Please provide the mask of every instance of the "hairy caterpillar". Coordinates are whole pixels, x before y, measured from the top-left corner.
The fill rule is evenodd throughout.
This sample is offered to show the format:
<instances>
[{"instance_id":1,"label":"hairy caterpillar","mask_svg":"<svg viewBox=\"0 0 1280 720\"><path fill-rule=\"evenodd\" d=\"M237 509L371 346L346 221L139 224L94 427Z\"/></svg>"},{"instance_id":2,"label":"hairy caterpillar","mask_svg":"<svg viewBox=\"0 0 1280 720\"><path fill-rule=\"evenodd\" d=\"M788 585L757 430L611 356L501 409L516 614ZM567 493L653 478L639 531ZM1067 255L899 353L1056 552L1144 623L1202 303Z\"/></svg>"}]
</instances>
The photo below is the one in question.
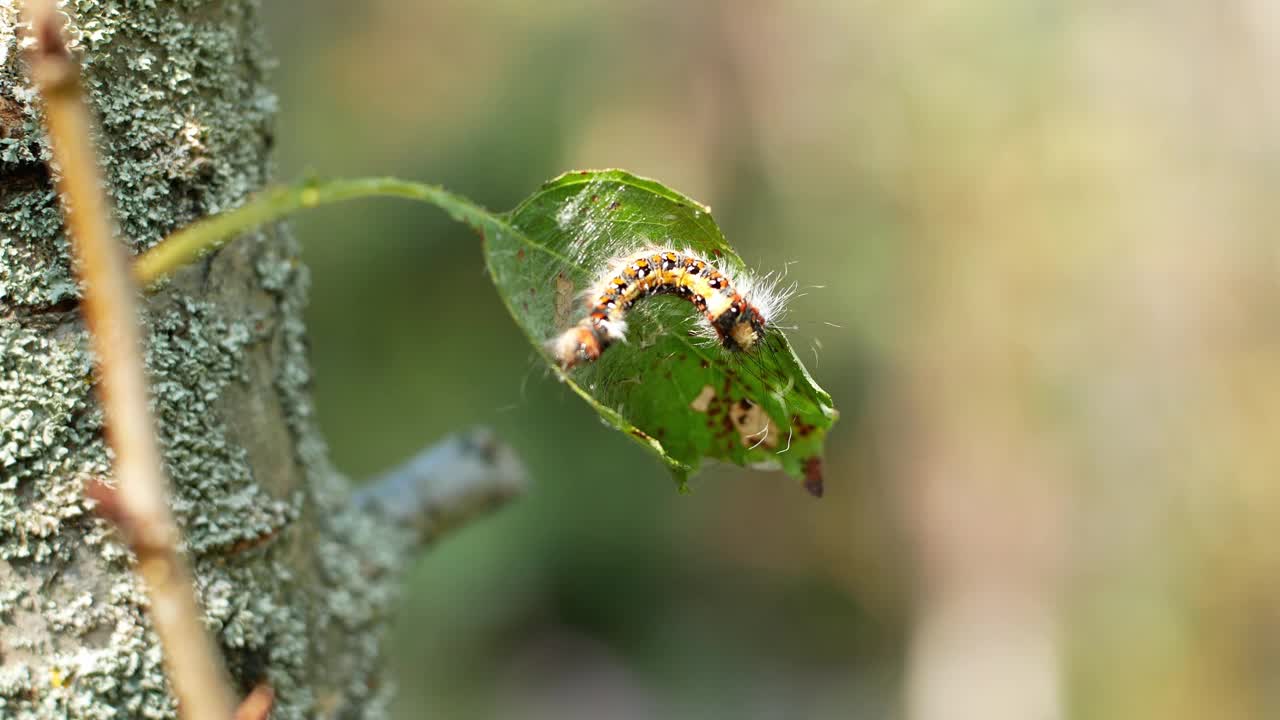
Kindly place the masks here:
<instances>
[{"instance_id":1,"label":"hairy caterpillar","mask_svg":"<svg viewBox=\"0 0 1280 720\"><path fill-rule=\"evenodd\" d=\"M583 319L548 343L548 348L564 371L594 361L611 345L626 338L626 314L635 302L652 295L669 294L688 300L703 314L713 335L725 349L733 351L752 351L764 341L766 324L772 321L783 297L771 290L752 288L750 281L744 278L736 284L712 263L689 252L649 247L611 263L602 277L587 293L588 313Z\"/></svg>"}]
</instances>

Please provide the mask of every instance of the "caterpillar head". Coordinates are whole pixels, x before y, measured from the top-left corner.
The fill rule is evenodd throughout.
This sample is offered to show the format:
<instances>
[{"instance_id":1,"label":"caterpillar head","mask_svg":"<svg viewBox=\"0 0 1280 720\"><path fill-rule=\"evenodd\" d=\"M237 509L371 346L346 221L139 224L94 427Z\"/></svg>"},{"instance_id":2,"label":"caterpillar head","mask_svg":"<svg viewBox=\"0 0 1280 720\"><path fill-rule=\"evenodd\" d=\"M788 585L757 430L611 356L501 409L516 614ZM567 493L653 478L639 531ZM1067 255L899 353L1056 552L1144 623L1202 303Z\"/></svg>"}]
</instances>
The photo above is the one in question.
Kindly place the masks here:
<instances>
[{"instance_id":1,"label":"caterpillar head","mask_svg":"<svg viewBox=\"0 0 1280 720\"><path fill-rule=\"evenodd\" d=\"M614 320L593 315L583 322L567 330L547 343L548 349L556 359L562 370L566 371L579 365L595 361L606 348L615 342L625 340L626 324L624 320Z\"/></svg>"},{"instance_id":2,"label":"caterpillar head","mask_svg":"<svg viewBox=\"0 0 1280 720\"><path fill-rule=\"evenodd\" d=\"M759 345L764 338L765 320L759 310L740 295L735 295L724 310L711 321L713 327L725 349L736 351L750 351Z\"/></svg>"},{"instance_id":3,"label":"caterpillar head","mask_svg":"<svg viewBox=\"0 0 1280 720\"><path fill-rule=\"evenodd\" d=\"M763 341L765 326L765 319L757 309L747 304L725 337L725 346L731 349L750 351Z\"/></svg>"},{"instance_id":4,"label":"caterpillar head","mask_svg":"<svg viewBox=\"0 0 1280 720\"><path fill-rule=\"evenodd\" d=\"M592 362L598 358L603 348L591 327L584 325L577 325L567 330L560 335L548 341L547 348L555 358L562 370L567 371L580 364Z\"/></svg>"}]
</instances>

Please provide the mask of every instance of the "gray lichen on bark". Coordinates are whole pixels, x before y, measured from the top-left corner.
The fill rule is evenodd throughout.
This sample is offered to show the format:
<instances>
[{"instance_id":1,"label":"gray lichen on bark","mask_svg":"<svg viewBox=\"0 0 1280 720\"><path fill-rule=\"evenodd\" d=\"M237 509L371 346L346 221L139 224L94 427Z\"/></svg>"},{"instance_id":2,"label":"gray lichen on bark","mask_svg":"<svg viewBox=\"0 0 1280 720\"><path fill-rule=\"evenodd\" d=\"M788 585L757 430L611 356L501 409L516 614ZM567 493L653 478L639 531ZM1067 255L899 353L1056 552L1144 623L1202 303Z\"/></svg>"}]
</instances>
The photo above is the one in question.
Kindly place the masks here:
<instances>
[{"instance_id":1,"label":"gray lichen on bark","mask_svg":"<svg viewBox=\"0 0 1280 720\"><path fill-rule=\"evenodd\" d=\"M375 681L381 634L373 627L394 597L398 566L404 562L412 533L344 510L347 483L332 468L313 422L302 318L308 279L288 231L275 228L241 240L180 274L146 303L147 360L175 509L198 577L198 592L241 691L265 679L278 693L274 718L380 716L392 689ZM86 479L111 476L100 411L92 398L93 371L58 206L45 166L50 153L40 128L37 97L23 74L15 0L0 0L0 482L0 718L171 718L174 710L141 590L128 569L128 552L82 498ZM191 220L237 205L268 180L274 98L265 81L269 65L252 0L187 0L147 3L118 0L74 0L64 5L100 128L101 156L122 237L137 252Z\"/></svg>"}]
</instances>

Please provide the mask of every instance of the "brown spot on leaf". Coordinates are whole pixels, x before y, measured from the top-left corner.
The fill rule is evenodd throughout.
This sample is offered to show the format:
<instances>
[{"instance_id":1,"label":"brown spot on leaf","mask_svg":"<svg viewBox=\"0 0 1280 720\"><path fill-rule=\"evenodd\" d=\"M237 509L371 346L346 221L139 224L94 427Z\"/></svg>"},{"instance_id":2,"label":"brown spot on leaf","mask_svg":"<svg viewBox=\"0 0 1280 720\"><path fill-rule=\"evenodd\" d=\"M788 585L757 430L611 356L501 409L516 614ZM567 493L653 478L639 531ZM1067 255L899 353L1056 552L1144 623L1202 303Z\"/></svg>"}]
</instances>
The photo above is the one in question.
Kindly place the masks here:
<instances>
[{"instance_id":1,"label":"brown spot on leaf","mask_svg":"<svg viewBox=\"0 0 1280 720\"><path fill-rule=\"evenodd\" d=\"M523 247L520 247L517 252L516 257L518 261L523 261L525 258L525 251Z\"/></svg>"},{"instance_id":2,"label":"brown spot on leaf","mask_svg":"<svg viewBox=\"0 0 1280 720\"><path fill-rule=\"evenodd\" d=\"M799 415L793 415L791 419L791 426L795 434L802 438L806 438L816 429L815 425L804 422Z\"/></svg>"}]
</instances>

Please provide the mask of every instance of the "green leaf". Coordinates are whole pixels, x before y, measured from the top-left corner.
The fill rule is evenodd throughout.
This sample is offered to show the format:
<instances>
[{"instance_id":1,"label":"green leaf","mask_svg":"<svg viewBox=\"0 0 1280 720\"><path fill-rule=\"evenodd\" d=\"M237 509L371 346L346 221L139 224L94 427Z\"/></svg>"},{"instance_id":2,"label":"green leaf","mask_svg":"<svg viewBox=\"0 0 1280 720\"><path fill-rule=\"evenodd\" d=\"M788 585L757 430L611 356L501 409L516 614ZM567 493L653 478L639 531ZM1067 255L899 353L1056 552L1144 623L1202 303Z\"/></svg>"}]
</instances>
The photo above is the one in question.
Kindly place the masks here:
<instances>
[{"instance_id":1,"label":"green leaf","mask_svg":"<svg viewBox=\"0 0 1280 720\"><path fill-rule=\"evenodd\" d=\"M614 257L648 245L687 248L713 262L732 279L751 272L726 241L707 208L661 184L616 170L571 172L551 181L507 215L507 225L485 223L485 258L492 277L511 314L555 373L598 411L607 422L658 454L682 484L706 457L751 467L780 467L818 496L822 491L822 456L826 433L838 416L829 395L815 384L780 331L770 327L767 344L748 352L733 353L690 333L701 320L691 304L672 296L654 296L637 303L628 316L628 342L613 345L596 361L562 373L544 344L581 319L586 309L580 297Z\"/></svg>"}]
</instances>

